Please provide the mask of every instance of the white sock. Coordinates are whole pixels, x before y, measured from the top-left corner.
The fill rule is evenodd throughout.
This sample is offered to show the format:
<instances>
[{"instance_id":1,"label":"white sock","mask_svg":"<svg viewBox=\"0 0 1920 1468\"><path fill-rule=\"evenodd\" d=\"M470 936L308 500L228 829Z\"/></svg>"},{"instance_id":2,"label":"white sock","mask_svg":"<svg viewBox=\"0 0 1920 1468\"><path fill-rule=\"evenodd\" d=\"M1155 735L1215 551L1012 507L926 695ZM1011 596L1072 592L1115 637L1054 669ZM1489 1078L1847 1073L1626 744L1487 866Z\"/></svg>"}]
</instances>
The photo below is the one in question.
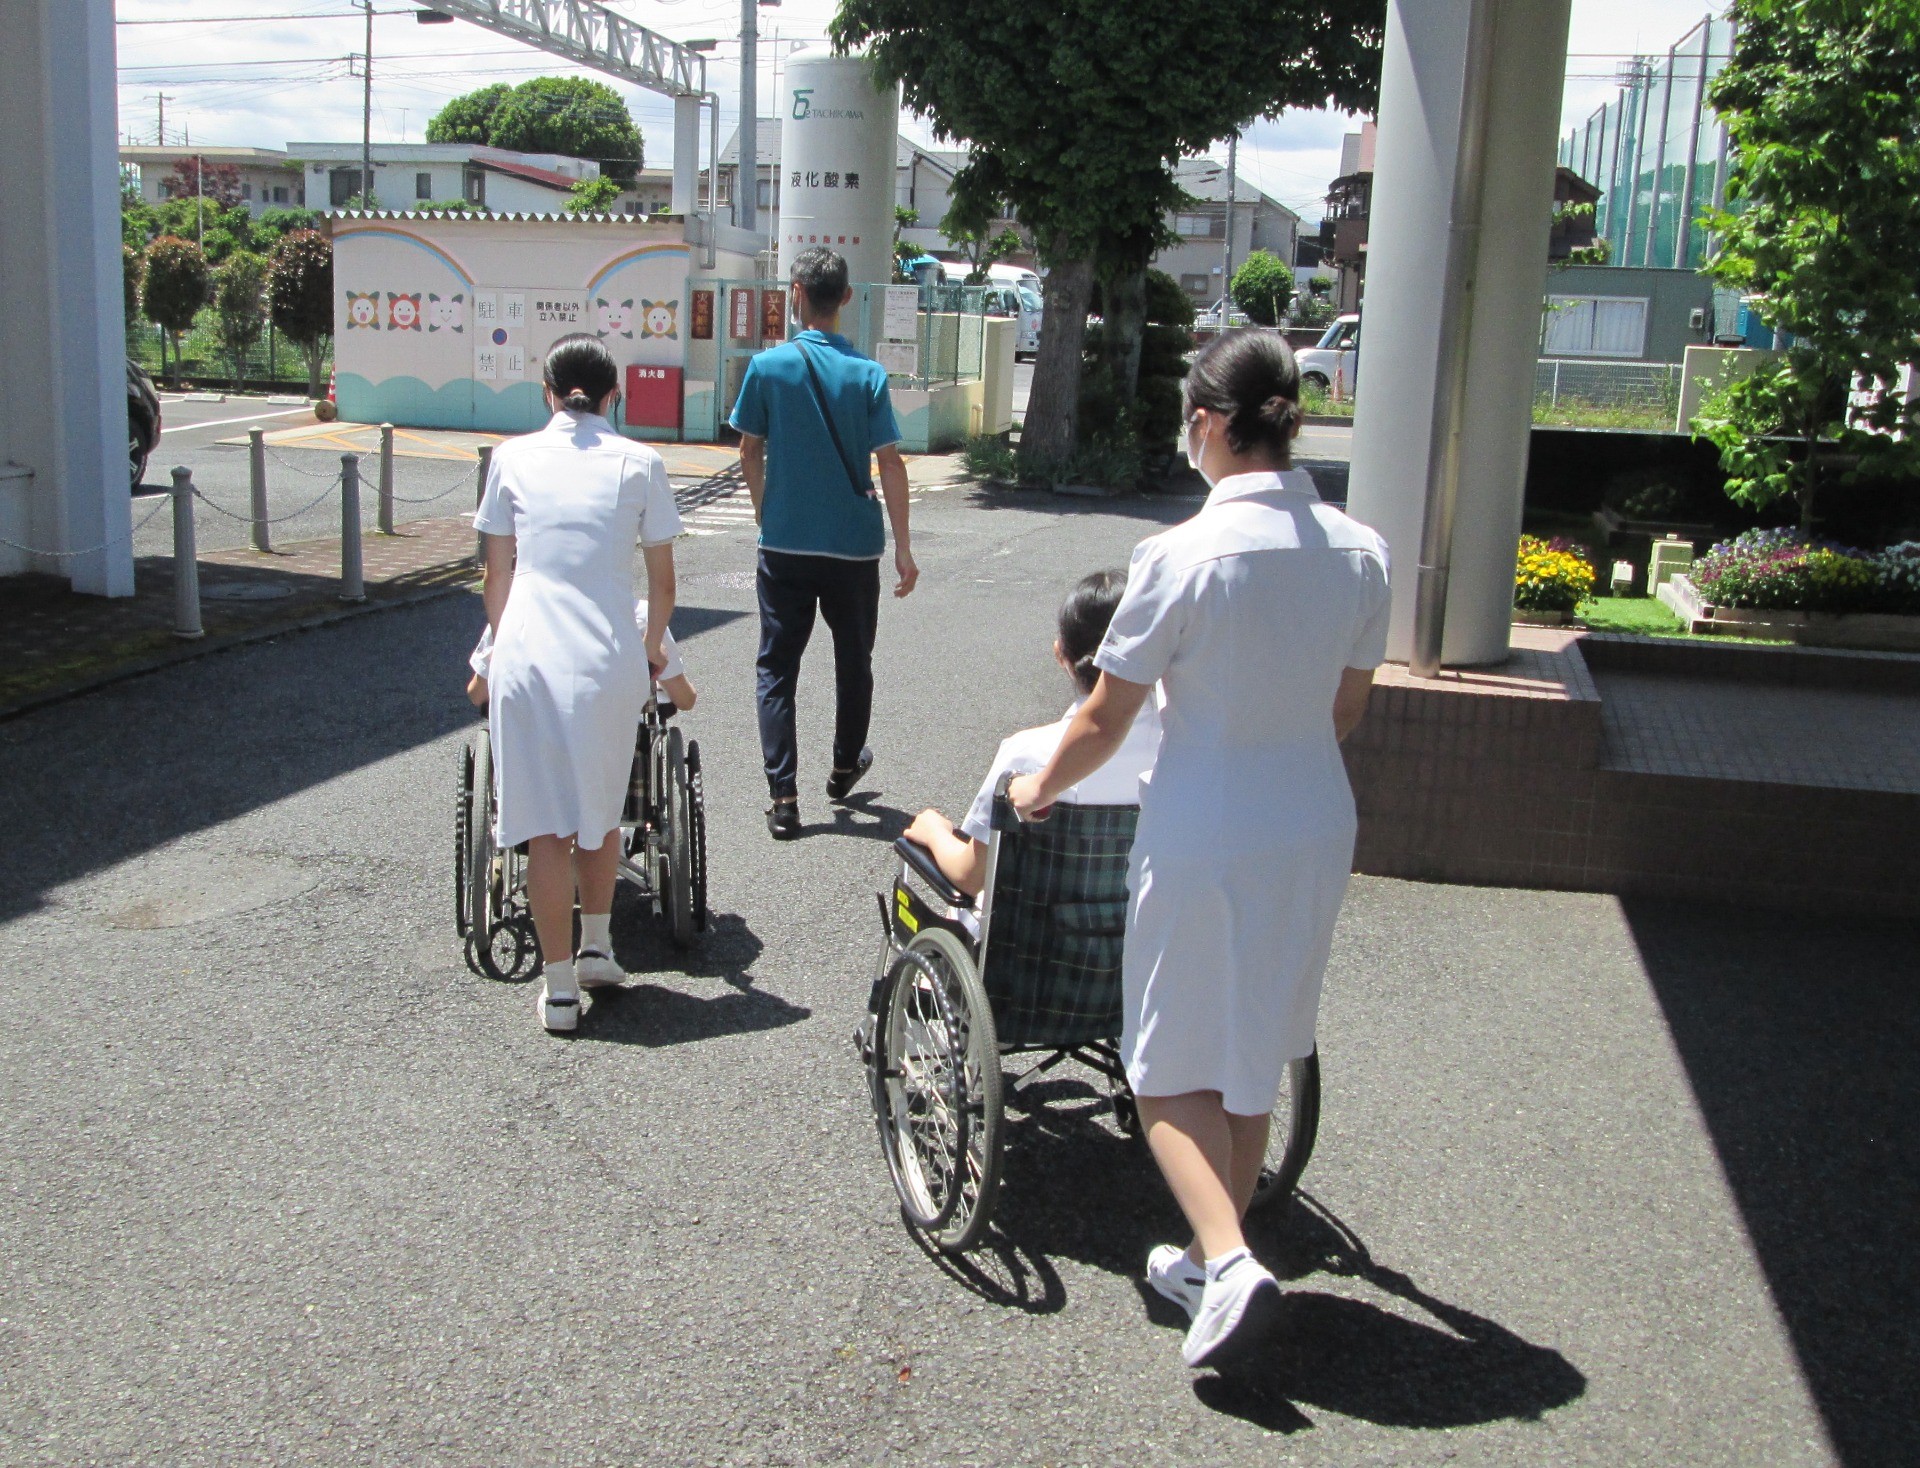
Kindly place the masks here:
<instances>
[{"instance_id":1,"label":"white sock","mask_svg":"<svg viewBox=\"0 0 1920 1468\"><path fill-rule=\"evenodd\" d=\"M1215 1258L1210 1258L1206 1261L1205 1270L1206 1276L1209 1281L1217 1280L1231 1267L1239 1261L1250 1257L1249 1250L1243 1246Z\"/></svg>"},{"instance_id":2,"label":"white sock","mask_svg":"<svg viewBox=\"0 0 1920 1468\"><path fill-rule=\"evenodd\" d=\"M550 997L576 997L577 993L574 972L574 961L570 959L548 962L545 966L545 980L547 992Z\"/></svg>"},{"instance_id":3,"label":"white sock","mask_svg":"<svg viewBox=\"0 0 1920 1468\"><path fill-rule=\"evenodd\" d=\"M594 950L611 957L610 913L588 914L583 912L581 918L581 948Z\"/></svg>"}]
</instances>

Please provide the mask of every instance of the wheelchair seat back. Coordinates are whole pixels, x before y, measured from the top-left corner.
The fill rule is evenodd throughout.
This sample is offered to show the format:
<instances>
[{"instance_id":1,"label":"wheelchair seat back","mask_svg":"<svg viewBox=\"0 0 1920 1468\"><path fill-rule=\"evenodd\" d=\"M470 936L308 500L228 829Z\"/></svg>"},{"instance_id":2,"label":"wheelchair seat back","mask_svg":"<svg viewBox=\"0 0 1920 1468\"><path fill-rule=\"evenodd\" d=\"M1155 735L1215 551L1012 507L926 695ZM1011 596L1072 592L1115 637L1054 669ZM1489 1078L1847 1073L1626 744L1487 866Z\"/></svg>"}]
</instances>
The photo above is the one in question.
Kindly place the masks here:
<instances>
[{"instance_id":1,"label":"wheelchair seat back","mask_svg":"<svg viewBox=\"0 0 1920 1468\"><path fill-rule=\"evenodd\" d=\"M983 915L985 949L981 956L982 980L993 1009L997 1039L1005 1047L1070 1046L1117 1038L1121 1031L1121 965L1128 899L1128 865L1139 813L1138 807L1059 804L1044 823L1022 824L1003 795L994 803L991 885Z\"/></svg>"}]
</instances>

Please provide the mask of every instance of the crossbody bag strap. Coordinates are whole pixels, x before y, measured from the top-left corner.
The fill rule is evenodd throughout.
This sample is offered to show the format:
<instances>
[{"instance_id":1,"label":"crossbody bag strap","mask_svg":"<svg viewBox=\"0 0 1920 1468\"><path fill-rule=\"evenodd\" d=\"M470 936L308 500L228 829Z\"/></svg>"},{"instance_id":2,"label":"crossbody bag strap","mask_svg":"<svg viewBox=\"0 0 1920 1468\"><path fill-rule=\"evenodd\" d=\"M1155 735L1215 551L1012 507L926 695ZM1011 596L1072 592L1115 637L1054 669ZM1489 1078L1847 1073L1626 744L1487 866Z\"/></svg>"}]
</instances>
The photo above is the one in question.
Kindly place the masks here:
<instances>
[{"instance_id":1,"label":"crossbody bag strap","mask_svg":"<svg viewBox=\"0 0 1920 1468\"><path fill-rule=\"evenodd\" d=\"M824 387L811 356L804 343L796 337L794 344L800 353L806 366L814 395L837 455L847 476L850 487L860 498L873 498L872 489L863 484L861 476L856 474L837 429Z\"/></svg>"}]
</instances>

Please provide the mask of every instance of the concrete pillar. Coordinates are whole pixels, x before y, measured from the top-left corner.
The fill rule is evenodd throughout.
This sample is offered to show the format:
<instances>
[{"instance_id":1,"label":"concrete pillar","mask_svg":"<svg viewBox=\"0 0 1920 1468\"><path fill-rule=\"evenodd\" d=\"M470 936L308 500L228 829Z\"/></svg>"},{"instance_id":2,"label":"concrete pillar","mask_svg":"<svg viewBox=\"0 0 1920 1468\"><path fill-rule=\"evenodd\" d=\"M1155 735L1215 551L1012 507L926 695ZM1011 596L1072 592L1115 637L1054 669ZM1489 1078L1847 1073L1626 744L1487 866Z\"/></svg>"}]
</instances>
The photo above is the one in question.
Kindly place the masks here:
<instances>
[{"instance_id":1,"label":"concrete pillar","mask_svg":"<svg viewBox=\"0 0 1920 1468\"><path fill-rule=\"evenodd\" d=\"M697 96L683 96L674 98L674 139L671 213L690 219L698 212L698 196L701 119L701 99Z\"/></svg>"},{"instance_id":2,"label":"concrete pillar","mask_svg":"<svg viewBox=\"0 0 1920 1468\"><path fill-rule=\"evenodd\" d=\"M1570 0L1478 0L1493 7L1487 126L1475 262L1465 292L1464 394L1457 443L1458 482L1442 658L1449 665L1489 664L1507 657L1516 541L1519 534L1551 210L1560 97L1565 65ZM1474 232L1451 230L1455 159L1462 122L1469 0L1391 0L1385 41L1349 511L1385 535L1394 556L1389 658L1404 660L1411 654L1418 563L1442 416L1443 306L1450 251L1471 246Z\"/></svg>"},{"instance_id":3,"label":"concrete pillar","mask_svg":"<svg viewBox=\"0 0 1920 1468\"><path fill-rule=\"evenodd\" d=\"M8 45L0 51L0 130L8 140L0 156L0 268L9 303L9 349L0 363L0 459L32 471L27 505L17 519L29 544L55 552L105 546L69 559L36 558L36 569L67 573L76 591L125 596L133 592L119 224L114 9L112 0L21 0L7 8Z\"/></svg>"}]
</instances>

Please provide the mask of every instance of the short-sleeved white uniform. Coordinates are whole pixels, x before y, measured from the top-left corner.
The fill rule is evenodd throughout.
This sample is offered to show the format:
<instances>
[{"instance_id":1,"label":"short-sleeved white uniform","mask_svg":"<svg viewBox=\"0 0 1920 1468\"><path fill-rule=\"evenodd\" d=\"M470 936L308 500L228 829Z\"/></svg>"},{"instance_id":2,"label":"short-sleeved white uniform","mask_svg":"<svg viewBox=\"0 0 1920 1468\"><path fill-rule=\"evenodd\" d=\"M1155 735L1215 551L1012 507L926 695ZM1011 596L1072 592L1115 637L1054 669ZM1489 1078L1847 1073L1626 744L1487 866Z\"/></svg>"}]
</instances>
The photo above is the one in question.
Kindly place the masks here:
<instances>
[{"instance_id":1,"label":"short-sleeved white uniform","mask_svg":"<svg viewBox=\"0 0 1920 1468\"><path fill-rule=\"evenodd\" d=\"M1217 1090L1229 1112L1253 1116L1271 1111L1288 1061L1311 1052L1322 977L1351 865L1357 818L1330 711L1343 669L1376 667L1384 657L1388 609L1387 550L1380 536L1320 500L1308 473L1292 470L1223 479L1195 517L1141 543L1134 553L1127 588L1095 663L1118 678L1161 686L1162 744L1145 789L1130 873L1131 898L1124 961L1125 1013L1122 1052L1134 1092L1154 1097Z\"/></svg>"},{"instance_id":2,"label":"short-sleeved white uniform","mask_svg":"<svg viewBox=\"0 0 1920 1468\"><path fill-rule=\"evenodd\" d=\"M1119 750L1107 763L1058 797L1062 803L1096 805L1138 805L1142 784L1153 767L1162 733L1155 703L1150 698L1140 709ZM1040 773L1054 754L1084 700L1077 698L1064 717L1056 723L1015 732L1002 742L986 778L959 829L966 836L983 843L990 841L992 805L997 785L1004 775Z\"/></svg>"},{"instance_id":3,"label":"short-sleeved white uniform","mask_svg":"<svg viewBox=\"0 0 1920 1468\"><path fill-rule=\"evenodd\" d=\"M664 665L655 678L656 684L662 684L676 677L685 677L685 666L672 633L669 629L663 634L662 645ZM469 658L469 665L473 673L484 679L489 678L494 642L491 626L484 628ZM648 627L648 610L645 600L637 600L634 606L636 628L644 642ZM656 696L658 702L671 704L671 697L664 688L658 688Z\"/></svg>"},{"instance_id":4,"label":"short-sleeved white uniform","mask_svg":"<svg viewBox=\"0 0 1920 1468\"><path fill-rule=\"evenodd\" d=\"M634 546L670 542L681 529L663 462L653 449L623 437L600 415L561 411L542 430L499 444L474 525L484 533L516 537L513 583L498 628L489 675L489 719L499 799L499 842L510 846L539 835L576 836L581 847L594 850L619 823L648 676L644 642L634 620Z\"/></svg>"}]
</instances>

